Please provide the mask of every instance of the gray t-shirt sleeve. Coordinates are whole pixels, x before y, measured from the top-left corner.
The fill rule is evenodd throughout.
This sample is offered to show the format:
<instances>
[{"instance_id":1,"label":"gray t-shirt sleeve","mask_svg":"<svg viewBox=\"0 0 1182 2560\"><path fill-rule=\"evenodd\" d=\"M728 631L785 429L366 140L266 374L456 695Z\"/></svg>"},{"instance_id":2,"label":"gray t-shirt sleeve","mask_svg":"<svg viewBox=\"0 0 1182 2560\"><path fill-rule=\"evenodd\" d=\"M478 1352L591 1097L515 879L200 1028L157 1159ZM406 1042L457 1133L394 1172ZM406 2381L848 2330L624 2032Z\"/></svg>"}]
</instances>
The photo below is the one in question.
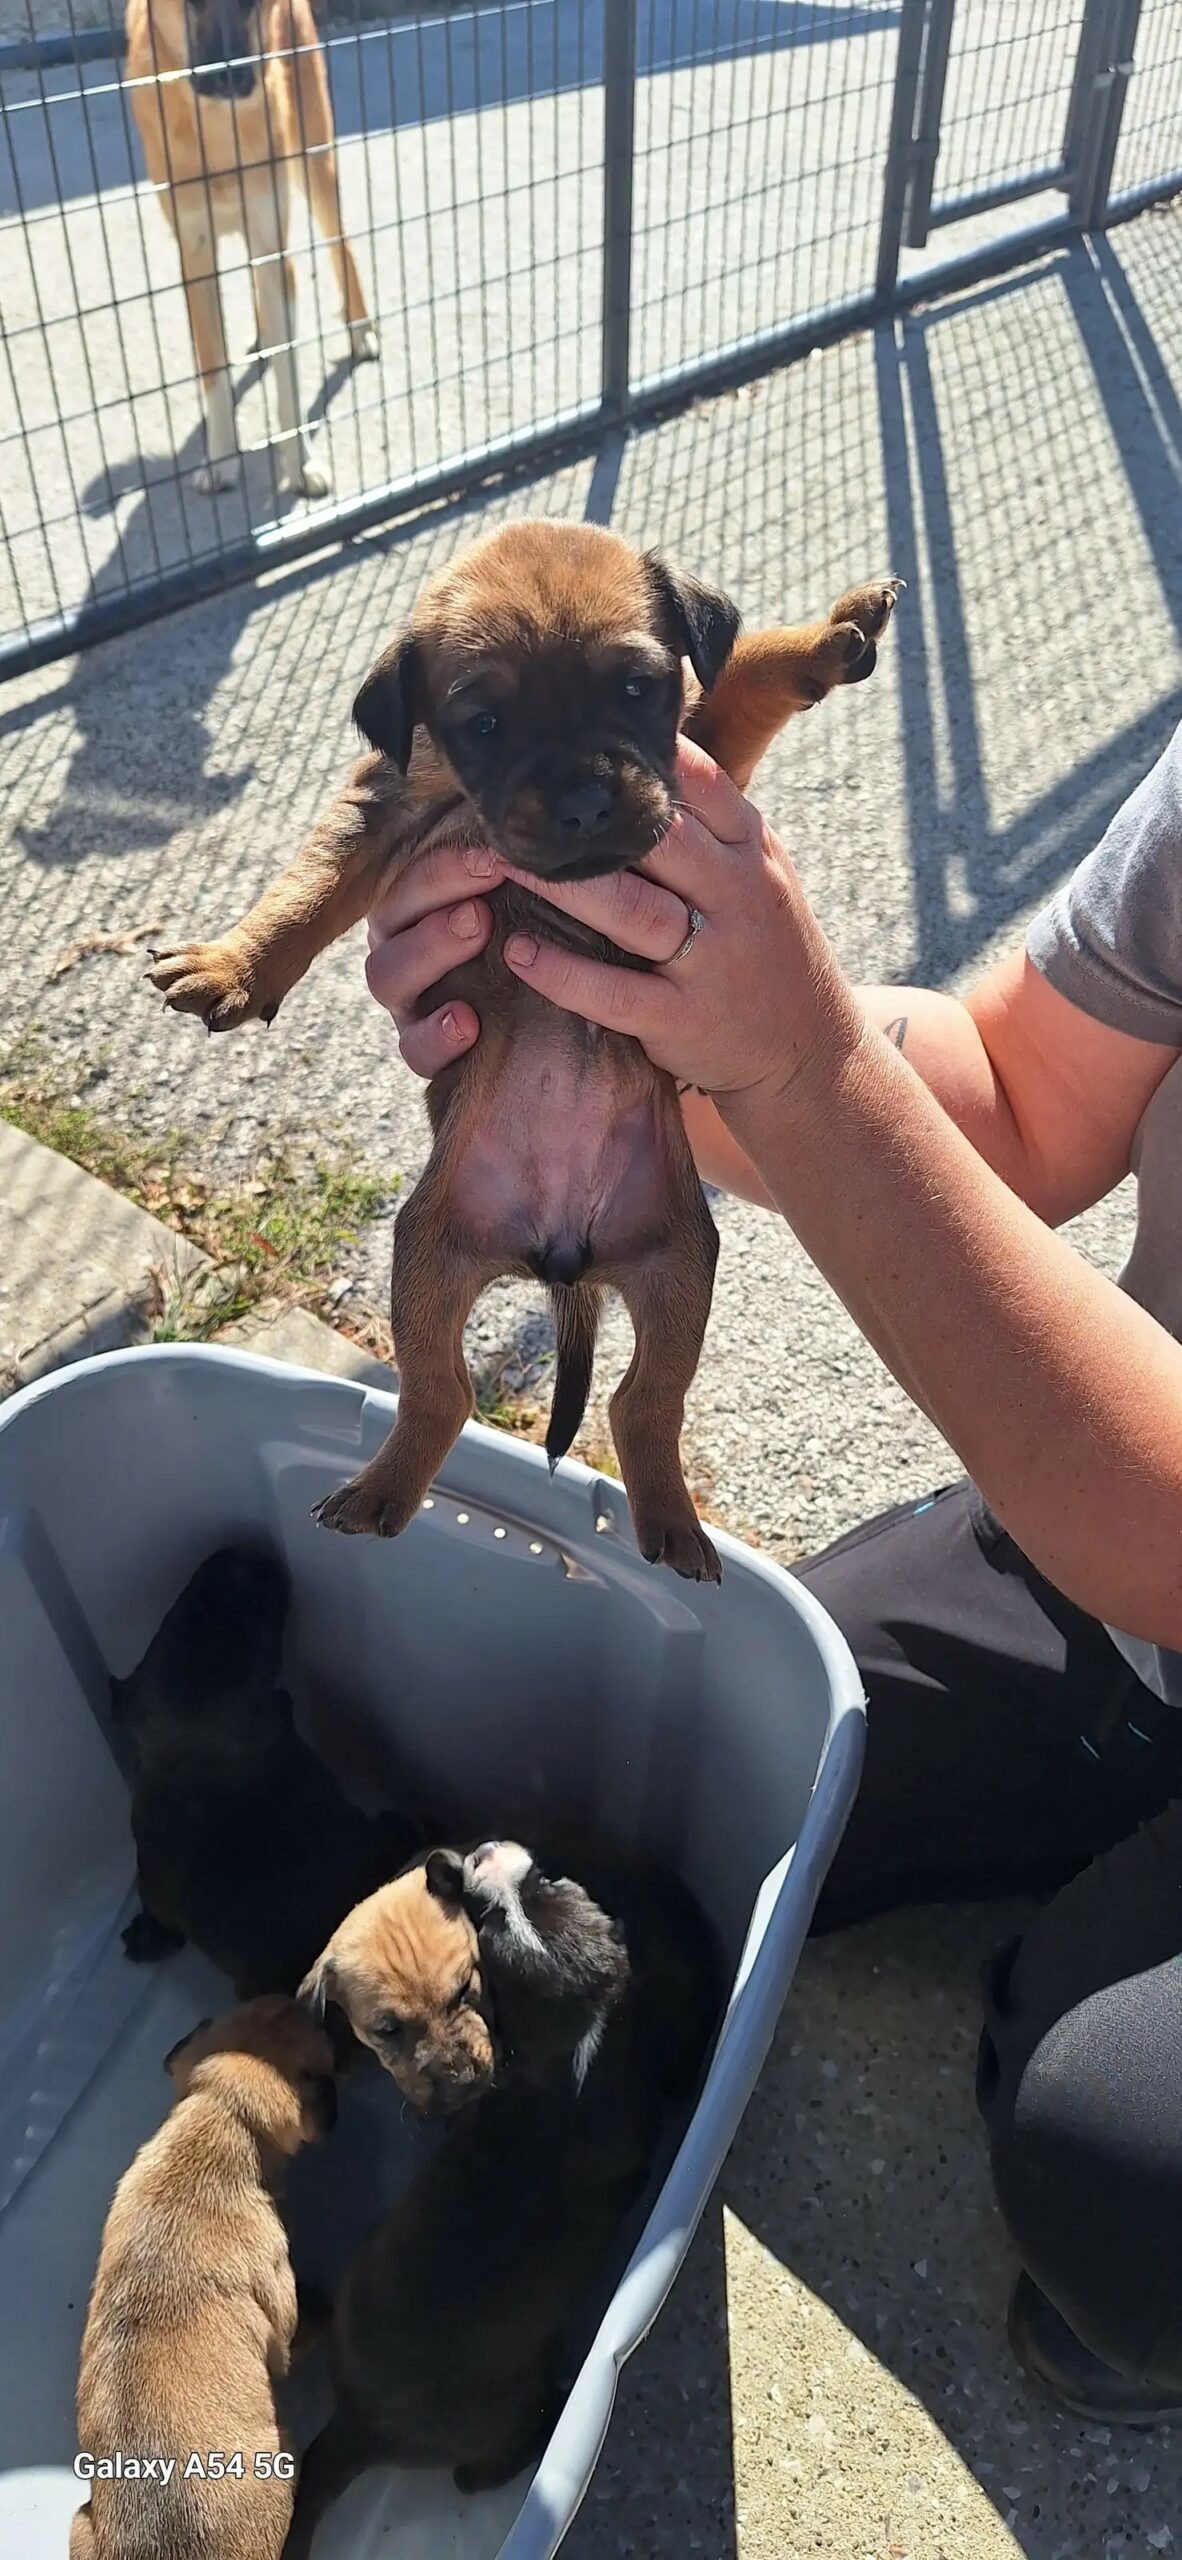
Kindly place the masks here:
<instances>
[{"instance_id":1,"label":"gray t-shirt sleeve","mask_svg":"<svg viewBox=\"0 0 1182 2560\"><path fill-rule=\"evenodd\" d=\"M1182 723L1155 766L1119 810L1100 843L1031 923L1026 940L1029 957L1049 983L1082 1011L1109 1026L1154 1042L1182 1047Z\"/></svg>"}]
</instances>

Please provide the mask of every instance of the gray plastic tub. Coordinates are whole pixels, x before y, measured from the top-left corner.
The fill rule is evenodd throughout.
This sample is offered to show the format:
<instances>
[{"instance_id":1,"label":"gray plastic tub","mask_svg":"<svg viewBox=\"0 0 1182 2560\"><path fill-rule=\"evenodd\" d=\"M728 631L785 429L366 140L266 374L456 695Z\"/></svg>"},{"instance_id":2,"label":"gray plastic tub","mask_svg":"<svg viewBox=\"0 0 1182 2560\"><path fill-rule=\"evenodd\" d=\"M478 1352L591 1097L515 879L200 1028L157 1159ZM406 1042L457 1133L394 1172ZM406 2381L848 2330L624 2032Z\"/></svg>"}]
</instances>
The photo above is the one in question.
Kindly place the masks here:
<instances>
[{"instance_id":1,"label":"gray plastic tub","mask_svg":"<svg viewBox=\"0 0 1182 2560\"><path fill-rule=\"evenodd\" d=\"M264 1533L285 1552L293 1578L292 1675L302 1719L355 1793L381 1796L383 1745L454 1810L459 1831L583 1818L672 1855L719 1927L734 1978L725 2022L704 2092L534 2475L468 2502L439 2474L373 2472L326 2519L315 2547L324 2560L549 2560L582 2501L607 2430L619 2371L659 2312L752 2090L857 1783L865 1730L859 1681L844 1642L811 1597L775 1566L722 1536L723 1587L697 1590L638 1558L619 1486L568 1463L551 1480L540 1452L476 1427L465 1433L423 1514L394 1545L328 1535L309 1519L313 1501L375 1450L389 1426L393 1400L333 1379L218 1350L160 1348L89 1361L18 1394L0 1413L0 2548L25 2560L61 2560L80 2489L72 2474L76 2356L102 2222L118 2178L167 2105L161 2057L192 2020L226 2002L219 1976L188 1952L149 1972L125 1963L118 1934L134 1903L126 1792L104 1734L107 1673L128 1671L200 1558L238 1533ZM401 2111L385 2107L396 2173Z\"/></svg>"}]
</instances>

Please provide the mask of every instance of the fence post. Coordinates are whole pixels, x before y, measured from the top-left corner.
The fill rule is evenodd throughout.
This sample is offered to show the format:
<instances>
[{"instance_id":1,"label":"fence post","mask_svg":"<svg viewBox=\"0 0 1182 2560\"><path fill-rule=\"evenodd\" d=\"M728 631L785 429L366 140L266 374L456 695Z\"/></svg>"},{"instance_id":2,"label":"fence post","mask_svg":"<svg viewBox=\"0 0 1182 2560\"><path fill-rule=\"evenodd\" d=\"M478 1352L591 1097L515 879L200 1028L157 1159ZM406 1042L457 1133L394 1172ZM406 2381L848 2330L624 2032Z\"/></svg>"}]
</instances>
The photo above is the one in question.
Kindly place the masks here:
<instances>
[{"instance_id":1,"label":"fence post","mask_svg":"<svg viewBox=\"0 0 1182 2560\"><path fill-rule=\"evenodd\" d=\"M902 0L892 109L883 187L883 203L876 273L876 296L884 312L893 306L898 277L898 265L913 164L915 120L929 0Z\"/></svg>"},{"instance_id":2,"label":"fence post","mask_svg":"<svg viewBox=\"0 0 1182 2560\"><path fill-rule=\"evenodd\" d=\"M637 15L637 0L604 0L604 224L601 392L604 420L620 424L627 415L630 377L630 339L632 296L632 251Z\"/></svg>"},{"instance_id":3,"label":"fence post","mask_svg":"<svg viewBox=\"0 0 1182 2560\"><path fill-rule=\"evenodd\" d=\"M1142 0L1089 0L1081 36L1081 48L1068 116L1064 155L1070 166L1069 211L1072 219L1085 231L1104 227L1113 169L1133 61ZM1093 15L1099 21L1093 33L1088 24Z\"/></svg>"}]
</instances>

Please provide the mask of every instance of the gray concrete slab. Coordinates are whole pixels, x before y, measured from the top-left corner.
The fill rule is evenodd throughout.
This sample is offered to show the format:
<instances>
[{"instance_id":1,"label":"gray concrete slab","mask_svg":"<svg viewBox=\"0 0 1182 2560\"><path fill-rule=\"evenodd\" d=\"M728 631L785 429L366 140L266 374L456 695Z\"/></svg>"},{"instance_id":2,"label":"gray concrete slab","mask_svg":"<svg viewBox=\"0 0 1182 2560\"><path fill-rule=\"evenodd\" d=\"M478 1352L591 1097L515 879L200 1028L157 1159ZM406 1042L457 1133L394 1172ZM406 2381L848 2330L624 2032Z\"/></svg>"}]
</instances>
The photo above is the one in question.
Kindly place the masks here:
<instances>
[{"instance_id":1,"label":"gray concrete slab","mask_svg":"<svg viewBox=\"0 0 1182 2560\"><path fill-rule=\"evenodd\" d=\"M0 1396L69 1362L147 1339L163 1301L194 1285L209 1268L207 1258L194 1246L72 1163L0 1120Z\"/></svg>"},{"instance_id":2,"label":"gray concrete slab","mask_svg":"<svg viewBox=\"0 0 1182 2560\"><path fill-rule=\"evenodd\" d=\"M896 568L910 585L876 681L804 720L767 761L758 796L789 842L843 959L856 974L959 986L1020 935L1025 916L1089 845L1182 713L1182 540L1173 434L1182 388L1182 217L1167 213L822 355L550 479L357 545L346 560L226 598L11 689L0 700L0 773L13 835L4 859L0 1007L12 1029L36 1025L79 1081L100 1056L107 1107L159 1128L180 1122L207 1160L230 1173L284 1127L413 1176L425 1150L420 1099L364 986L358 936L325 957L270 1031L216 1044L156 1011L133 956L105 952L54 980L55 958L86 933L143 924L218 929L265 881L319 808L349 755L348 704L356 682L430 570L487 521L528 511L603 518L730 584L752 621L813 610L872 568ZM979 1961L1007 1920L989 1913L899 1921L812 1950L723 2193L668 2315L623 2387L620 2415L572 2550L582 2560L671 2551L772 2560L823 2550L835 2560L1057 2559L1152 2552L1182 2511L1182 2467L1170 2438L1134 2450L1044 2418L1009 2371L1001 2322L1008 2273L970 2097ZM720 1203L723 1243L716 1307L686 1434L691 1468L719 1515L788 1556L933 1480L950 1462L776 1223ZM489 1293L473 1338L479 1361L529 1355L529 1293ZM389 1232L369 1235L352 1266L357 1294L380 1307ZM1085 1248L1114 1265L1128 1226L1121 1198L1083 1227ZM625 1347L612 1330L600 1369L609 1384Z\"/></svg>"}]
</instances>

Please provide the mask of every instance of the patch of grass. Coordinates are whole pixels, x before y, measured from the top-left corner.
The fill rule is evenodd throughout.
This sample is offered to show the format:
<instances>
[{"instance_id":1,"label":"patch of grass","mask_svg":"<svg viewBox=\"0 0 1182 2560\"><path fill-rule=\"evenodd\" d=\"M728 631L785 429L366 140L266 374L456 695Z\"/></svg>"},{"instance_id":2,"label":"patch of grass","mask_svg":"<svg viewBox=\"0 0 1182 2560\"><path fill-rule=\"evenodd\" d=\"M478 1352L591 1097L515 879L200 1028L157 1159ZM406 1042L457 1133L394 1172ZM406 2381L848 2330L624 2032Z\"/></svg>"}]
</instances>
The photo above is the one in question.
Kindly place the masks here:
<instances>
[{"instance_id":1,"label":"patch of grass","mask_svg":"<svg viewBox=\"0 0 1182 2560\"><path fill-rule=\"evenodd\" d=\"M398 1177L381 1182L346 1154L327 1160L280 1144L261 1159L250 1179L226 1187L192 1163L184 1133L172 1128L160 1136L124 1129L64 1085L34 1043L26 1041L0 1059L0 1118L64 1155L129 1198L210 1255L213 1273L179 1290L164 1292L153 1332L156 1339L204 1339L247 1314L264 1298L334 1316L330 1293L343 1250L356 1242L361 1227L380 1212L400 1186Z\"/></svg>"}]
</instances>

